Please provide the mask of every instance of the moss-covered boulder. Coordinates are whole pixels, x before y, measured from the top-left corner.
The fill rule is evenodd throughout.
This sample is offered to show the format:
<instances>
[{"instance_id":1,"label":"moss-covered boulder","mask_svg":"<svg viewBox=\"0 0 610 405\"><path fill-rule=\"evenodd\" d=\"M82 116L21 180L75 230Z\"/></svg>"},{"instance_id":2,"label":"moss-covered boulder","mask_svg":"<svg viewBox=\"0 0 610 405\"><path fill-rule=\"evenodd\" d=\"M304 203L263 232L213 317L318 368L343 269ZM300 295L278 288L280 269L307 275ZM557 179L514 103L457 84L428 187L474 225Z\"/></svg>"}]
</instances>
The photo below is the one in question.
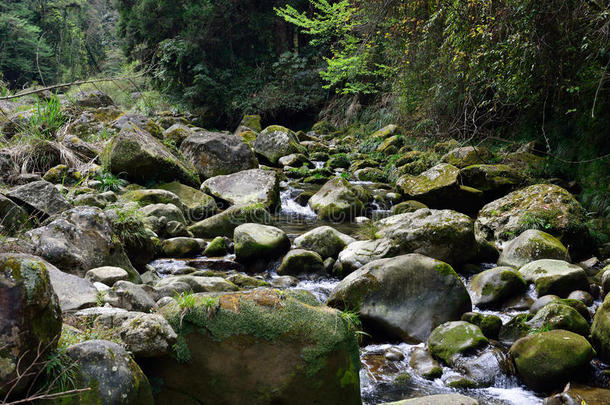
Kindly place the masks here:
<instances>
[{"instance_id":1,"label":"moss-covered boulder","mask_svg":"<svg viewBox=\"0 0 610 405\"><path fill-rule=\"evenodd\" d=\"M589 285L585 271L580 267L561 260L545 259L529 263L519 269L519 272L526 281L534 283L539 296L550 294L554 294L563 297L567 297L573 290L589 290Z\"/></svg>"},{"instance_id":2,"label":"moss-covered boulder","mask_svg":"<svg viewBox=\"0 0 610 405\"><path fill-rule=\"evenodd\" d=\"M492 159L493 155L487 148L483 147L465 146L467 147L459 147L452 150L446 154L441 158L442 162L450 164L459 168L464 168L468 166L488 163Z\"/></svg>"},{"instance_id":3,"label":"moss-covered boulder","mask_svg":"<svg viewBox=\"0 0 610 405\"><path fill-rule=\"evenodd\" d=\"M473 187L484 192L487 198L494 197L498 198L512 190L524 182L524 177L520 172L510 166L498 164L488 165L490 164L476 164L465 167L460 170L459 177L463 185Z\"/></svg>"},{"instance_id":4,"label":"moss-covered boulder","mask_svg":"<svg viewBox=\"0 0 610 405\"><path fill-rule=\"evenodd\" d=\"M300 249L294 249L286 254L277 270L278 275L291 275L314 274L320 274L324 272L324 264L321 256L316 252Z\"/></svg>"},{"instance_id":5,"label":"moss-covered boulder","mask_svg":"<svg viewBox=\"0 0 610 405\"><path fill-rule=\"evenodd\" d=\"M489 339L497 340L499 335L500 329L502 325L502 321L500 317L492 314L487 314L472 312L468 312L462 315L461 320L475 325L479 327L484 335Z\"/></svg>"},{"instance_id":6,"label":"moss-covered boulder","mask_svg":"<svg viewBox=\"0 0 610 405\"><path fill-rule=\"evenodd\" d=\"M26 225L28 220L28 214L25 210L2 194L0 194L0 233L8 234L12 232L20 229Z\"/></svg>"},{"instance_id":7,"label":"moss-covered boulder","mask_svg":"<svg viewBox=\"0 0 610 405\"><path fill-rule=\"evenodd\" d=\"M478 252L473 233L473 221L467 216L456 211L446 210L421 209L414 212L391 216L378 222L377 236L387 239L403 253L419 253L455 265L465 263L477 256Z\"/></svg>"},{"instance_id":8,"label":"moss-covered boulder","mask_svg":"<svg viewBox=\"0 0 610 405\"><path fill-rule=\"evenodd\" d=\"M593 405L594 404L606 404L610 403L610 389L589 386L572 383L562 392L545 398L544 404L546 405L583 404Z\"/></svg>"},{"instance_id":9,"label":"moss-covered boulder","mask_svg":"<svg viewBox=\"0 0 610 405\"><path fill-rule=\"evenodd\" d=\"M74 95L73 101L77 106L87 108L95 108L106 107L114 105L114 103L110 96L100 91L82 91L84 92L79 92Z\"/></svg>"},{"instance_id":10,"label":"moss-covered boulder","mask_svg":"<svg viewBox=\"0 0 610 405\"><path fill-rule=\"evenodd\" d=\"M183 124L178 124L173 125L166 129L163 133L163 139L167 142L169 142L177 147L180 147L183 141L194 134L194 131L189 127Z\"/></svg>"},{"instance_id":11,"label":"moss-covered boulder","mask_svg":"<svg viewBox=\"0 0 610 405\"><path fill-rule=\"evenodd\" d=\"M182 153L194 167L202 180L217 176L230 174L258 167L258 162L254 154L249 145L244 142L240 137L229 134L203 131L199 132L183 141L180 148Z\"/></svg>"},{"instance_id":12,"label":"moss-covered boulder","mask_svg":"<svg viewBox=\"0 0 610 405\"><path fill-rule=\"evenodd\" d=\"M47 225L28 232L26 236L33 246L33 252L63 270L83 278L88 270L103 266L115 266L120 267L128 271L132 280L139 280L139 276L134 268L121 243L115 233L107 212L95 207L77 207L63 213Z\"/></svg>"},{"instance_id":13,"label":"moss-covered boulder","mask_svg":"<svg viewBox=\"0 0 610 405\"><path fill-rule=\"evenodd\" d=\"M127 113L121 115L115 120L110 123L111 128L112 128L118 132L135 127L149 134L160 141L162 141L164 128L159 125L156 121L145 115L132 113Z\"/></svg>"},{"instance_id":14,"label":"moss-covered boulder","mask_svg":"<svg viewBox=\"0 0 610 405\"><path fill-rule=\"evenodd\" d=\"M74 368L76 376L74 381L76 388L82 389L89 388L90 390L78 393L69 397L70 404L133 405L146 405L154 403L151 386L147 378L138 365L130 356L123 347L116 343L105 340L89 340L69 347L66 351L67 356L79 366Z\"/></svg>"},{"instance_id":15,"label":"moss-covered boulder","mask_svg":"<svg viewBox=\"0 0 610 405\"><path fill-rule=\"evenodd\" d=\"M186 209L185 216L186 214L190 222L197 222L216 214L218 208L214 198L197 189L185 185L178 182L158 184L156 188L168 191L178 196L181 202Z\"/></svg>"},{"instance_id":16,"label":"moss-covered boulder","mask_svg":"<svg viewBox=\"0 0 610 405\"><path fill-rule=\"evenodd\" d=\"M286 167L301 167L303 166L312 167L313 165L305 155L301 153L295 153L281 157L278 161L281 166Z\"/></svg>"},{"instance_id":17,"label":"moss-covered boulder","mask_svg":"<svg viewBox=\"0 0 610 405\"><path fill-rule=\"evenodd\" d=\"M526 323L533 331L561 329L573 332L583 336L588 336L590 329L587 320L575 309L567 305L558 302L554 302L545 306L537 312L535 316Z\"/></svg>"},{"instance_id":18,"label":"moss-covered boulder","mask_svg":"<svg viewBox=\"0 0 610 405\"><path fill-rule=\"evenodd\" d=\"M571 255L588 249L590 244L588 231L585 226L585 211L575 198L567 191L556 185L544 184L537 184L513 192L484 206L479 212L475 225L475 235L478 241L495 249L501 244L518 236L524 231L530 229L543 229L548 233L558 238L565 246L569 246Z\"/></svg>"},{"instance_id":19,"label":"moss-covered boulder","mask_svg":"<svg viewBox=\"0 0 610 405\"><path fill-rule=\"evenodd\" d=\"M175 205L170 203L168 204L161 204L151 204L139 209L138 212L145 217L165 218L169 221L174 221L184 225L186 225L186 218L185 218L182 210Z\"/></svg>"},{"instance_id":20,"label":"moss-covered boulder","mask_svg":"<svg viewBox=\"0 0 610 405\"><path fill-rule=\"evenodd\" d=\"M353 309L358 307L360 317L366 327L376 334L381 333L383 337L400 338L408 342L421 342L426 340L433 329L443 322L460 319L463 313L471 310L471 301L466 289L450 265L440 261L418 254L410 254L393 258L376 260L355 271L342 280L333 291L328 302L333 307Z\"/></svg>"},{"instance_id":21,"label":"moss-covered boulder","mask_svg":"<svg viewBox=\"0 0 610 405\"><path fill-rule=\"evenodd\" d=\"M256 132L260 132L262 131L261 122L262 119L260 115L251 114L249 115L245 115L242 119L238 128L239 133L244 131L239 131L239 128L247 128Z\"/></svg>"},{"instance_id":22,"label":"moss-covered boulder","mask_svg":"<svg viewBox=\"0 0 610 405\"><path fill-rule=\"evenodd\" d=\"M189 185L199 186L199 179L192 165L183 161L173 153L160 141L136 126L126 126L110 143L103 153L104 163L113 174L123 176L130 181L145 185L151 183L177 180Z\"/></svg>"},{"instance_id":23,"label":"moss-covered boulder","mask_svg":"<svg viewBox=\"0 0 610 405\"><path fill-rule=\"evenodd\" d=\"M474 305L487 306L497 304L510 297L526 291L527 283L519 273L512 268L508 267L498 267L481 272L474 276L469 283L469 287L472 292L472 297Z\"/></svg>"},{"instance_id":24,"label":"moss-covered boulder","mask_svg":"<svg viewBox=\"0 0 610 405\"><path fill-rule=\"evenodd\" d=\"M172 204L180 209L184 212L186 208L182 203L181 199L174 193L170 191L161 189L141 189L137 190L133 190L123 194L122 198L127 201L132 201L137 203L141 207L145 207L149 205L160 204Z\"/></svg>"},{"instance_id":25,"label":"moss-covered boulder","mask_svg":"<svg viewBox=\"0 0 610 405\"><path fill-rule=\"evenodd\" d=\"M40 350L43 357L45 352L54 350L61 330L62 320L58 299L52 287L46 263L38 257L18 254L0 254L0 397L4 399L10 389L14 398L22 393L34 379L41 366L40 359L35 358Z\"/></svg>"},{"instance_id":26,"label":"moss-covered boulder","mask_svg":"<svg viewBox=\"0 0 610 405\"><path fill-rule=\"evenodd\" d=\"M424 204L414 200L409 200L397 204L391 207L391 211L392 215L395 215L414 212L420 209L429 208Z\"/></svg>"},{"instance_id":27,"label":"moss-covered boulder","mask_svg":"<svg viewBox=\"0 0 610 405\"><path fill-rule=\"evenodd\" d=\"M208 194L231 205L240 205L261 204L266 207L273 210L279 205L279 175L273 170L251 169L228 175L213 177L207 180L202 184L201 189Z\"/></svg>"},{"instance_id":28,"label":"moss-covered boulder","mask_svg":"<svg viewBox=\"0 0 610 405\"><path fill-rule=\"evenodd\" d=\"M335 257L349 244L356 240L348 235L344 234L329 226L321 226L313 229L301 235L294 240L294 245L298 248L309 250L316 252L324 259L331 257Z\"/></svg>"},{"instance_id":29,"label":"moss-covered boulder","mask_svg":"<svg viewBox=\"0 0 610 405\"><path fill-rule=\"evenodd\" d=\"M441 208L451 206L452 201L459 192L460 188L458 182L459 169L449 164L441 163L429 169L417 176L406 175L397 180L397 185L398 189L406 198L416 200L434 208Z\"/></svg>"},{"instance_id":30,"label":"moss-covered boulder","mask_svg":"<svg viewBox=\"0 0 610 405\"><path fill-rule=\"evenodd\" d=\"M173 257L177 258L198 256L203 250L203 240L186 237L178 237L176 238L167 239L162 242L161 249L165 257Z\"/></svg>"},{"instance_id":31,"label":"moss-covered boulder","mask_svg":"<svg viewBox=\"0 0 610 405\"><path fill-rule=\"evenodd\" d=\"M249 222L262 223L266 223L270 222L270 213L260 204L249 205L233 206L218 214L212 216L189 226L188 230L196 237L201 238L213 238L219 236L232 237L236 227Z\"/></svg>"},{"instance_id":32,"label":"moss-covered boulder","mask_svg":"<svg viewBox=\"0 0 610 405\"><path fill-rule=\"evenodd\" d=\"M281 157L295 153L299 153L301 149L298 138L294 132L284 127L277 125L266 127L259 135L254 144L254 151L259 155L263 157L272 164L276 164Z\"/></svg>"},{"instance_id":33,"label":"moss-covered boulder","mask_svg":"<svg viewBox=\"0 0 610 405\"><path fill-rule=\"evenodd\" d=\"M290 242L286 234L280 229L270 226L253 223L248 223L239 226L235 229L233 238L235 246L235 252L236 256L239 261L247 261L259 259L265 259L278 257L290 249Z\"/></svg>"},{"instance_id":34,"label":"moss-covered boulder","mask_svg":"<svg viewBox=\"0 0 610 405\"><path fill-rule=\"evenodd\" d=\"M398 130L399 129L397 125L394 124L390 124L376 131L372 134L371 133L371 138L376 139L385 139L395 134Z\"/></svg>"},{"instance_id":35,"label":"moss-covered boulder","mask_svg":"<svg viewBox=\"0 0 610 405\"><path fill-rule=\"evenodd\" d=\"M563 387L563 384L584 371L595 354L594 349L585 338L572 332L561 330L554 330L547 332L533 334L520 339L511 346L510 353L513 358L519 375L525 384L537 390L543 390Z\"/></svg>"},{"instance_id":36,"label":"moss-covered boulder","mask_svg":"<svg viewBox=\"0 0 610 405\"><path fill-rule=\"evenodd\" d=\"M606 362L610 362L610 294L608 294L604 300L602 305L597 309L591 329L591 340L598 352L600 358Z\"/></svg>"},{"instance_id":37,"label":"moss-covered boulder","mask_svg":"<svg viewBox=\"0 0 610 405\"><path fill-rule=\"evenodd\" d=\"M363 194L358 188L353 186L346 180L340 177L335 177L324 184L324 186L315 194L310 199L308 203L311 208L317 213L320 219L325 219L337 222L345 221L361 215L364 209Z\"/></svg>"},{"instance_id":38,"label":"moss-covered boulder","mask_svg":"<svg viewBox=\"0 0 610 405\"><path fill-rule=\"evenodd\" d=\"M174 355L156 359L145 369L149 378L164 381L156 398L157 403L173 403L177 401L210 404L234 404L245 403L257 405L288 403L296 405L324 404L360 405L359 369L360 365L358 345L353 326L340 312L317 304L310 298L304 301L292 293L280 294L277 290L261 289L249 292L196 295L194 305L186 311L176 303L162 307L161 312L178 332L179 336Z\"/></svg>"},{"instance_id":39,"label":"moss-covered boulder","mask_svg":"<svg viewBox=\"0 0 610 405\"><path fill-rule=\"evenodd\" d=\"M443 370L441 366L432 356L429 351L422 347L416 347L411 353L409 364L416 372L417 374L426 379L433 380L442 376Z\"/></svg>"},{"instance_id":40,"label":"moss-covered boulder","mask_svg":"<svg viewBox=\"0 0 610 405\"><path fill-rule=\"evenodd\" d=\"M452 364L456 356L473 352L478 349L487 345L488 341L478 326L464 321L453 321L444 323L433 330L428 339L428 346L429 350L432 355L448 364Z\"/></svg>"},{"instance_id":41,"label":"moss-covered boulder","mask_svg":"<svg viewBox=\"0 0 610 405\"><path fill-rule=\"evenodd\" d=\"M393 151L397 151L402 145L402 137L398 136L399 135L395 135L387 138L377 147L376 152L387 156L391 155Z\"/></svg>"},{"instance_id":42,"label":"moss-covered boulder","mask_svg":"<svg viewBox=\"0 0 610 405\"><path fill-rule=\"evenodd\" d=\"M541 259L552 259L565 260L569 261L569 255L565 246L556 238L545 232L537 230L527 230L511 241L506 244L498 260L498 265L519 268L528 263Z\"/></svg>"},{"instance_id":43,"label":"moss-covered boulder","mask_svg":"<svg viewBox=\"0 0 610 405\"><path fill-rule=\"evenodd\" d=\"M220 236L215 238L208 244L203 253L205 256L212 257L218 257L226 255L228 250L226 239Z\"/></svg>"}]
</instances>

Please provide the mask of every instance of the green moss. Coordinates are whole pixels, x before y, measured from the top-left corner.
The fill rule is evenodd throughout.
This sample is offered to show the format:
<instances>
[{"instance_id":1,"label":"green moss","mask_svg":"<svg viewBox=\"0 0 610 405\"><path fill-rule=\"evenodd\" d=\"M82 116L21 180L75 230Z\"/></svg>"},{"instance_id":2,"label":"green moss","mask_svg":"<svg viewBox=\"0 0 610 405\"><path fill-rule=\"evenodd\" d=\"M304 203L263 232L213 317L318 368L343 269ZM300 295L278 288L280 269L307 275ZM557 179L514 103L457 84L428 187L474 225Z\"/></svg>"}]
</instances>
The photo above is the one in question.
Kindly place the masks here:
<instances>
[{"instance_id":1,"label":"green moss","mask_svg":"<svg viewBox=\"0 0 610 405\"><path fill-rule=\"evenodd\" d=\"M440 262L434 266L434 268L437 272L443 276L448 277L452 276L457 277L459 277L452 267L448 264L446 263Z\"/></svg>"}]
</instances>

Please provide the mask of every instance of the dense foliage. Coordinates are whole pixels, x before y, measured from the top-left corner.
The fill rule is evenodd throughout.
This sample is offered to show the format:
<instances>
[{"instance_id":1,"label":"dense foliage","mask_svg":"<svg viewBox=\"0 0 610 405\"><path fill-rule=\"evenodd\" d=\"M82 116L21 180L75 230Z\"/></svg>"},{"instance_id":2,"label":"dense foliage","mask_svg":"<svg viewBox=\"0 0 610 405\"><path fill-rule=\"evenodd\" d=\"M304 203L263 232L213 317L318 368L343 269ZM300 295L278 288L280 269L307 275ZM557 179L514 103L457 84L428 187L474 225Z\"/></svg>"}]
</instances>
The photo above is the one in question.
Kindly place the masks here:
<instances>
[{"instance_id":1,"label":"dense foliage","mask_svg":"<svg viewBox=\"0 0 610 405\"><path fill-rule=\"evenodd\" d=\"M155 65L154 76L158 85L166 91L174 94L192 105L202 107L201 113L213 124L238 119L242 112L258 111L270 118L280 118L313 111L324 96L315 67L315 56L307 47L297 54L294 29L275 15L273 8L279 4L279 0L249 1L180 0L176 1L160 0L119 0L117 4L120 15L120 31L126 40L126 52L134 58ZM295 1L300 7L307 2Z\"/></svg>"},{"instance_id":2,"label":"dense foliage","mask_svg":"<svg viewBox=\"0 0 610 405\"><path fill-rule=\"evenodd\" d=\"M116 17L110 0L0 0L0 82L4 82L7 87L14 88L37 83L48 84L85 77L100 70L108 49L116 44L114 29Z\"/></svg>"}]
</instances>

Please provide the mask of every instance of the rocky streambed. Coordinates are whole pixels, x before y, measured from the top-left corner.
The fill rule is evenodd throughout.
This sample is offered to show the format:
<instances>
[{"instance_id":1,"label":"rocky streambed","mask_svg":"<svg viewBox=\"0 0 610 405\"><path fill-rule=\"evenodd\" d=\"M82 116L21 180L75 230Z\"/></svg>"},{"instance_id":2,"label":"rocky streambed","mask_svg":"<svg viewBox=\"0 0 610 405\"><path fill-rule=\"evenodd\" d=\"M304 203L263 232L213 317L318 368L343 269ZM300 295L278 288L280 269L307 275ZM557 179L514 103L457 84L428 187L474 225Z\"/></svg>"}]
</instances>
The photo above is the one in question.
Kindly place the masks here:
<instances>
[{"instance_id":1,"label":"rocky streambed","mask_svg":"<svg viewBox=\"0 0 610 405\"><path fill-rule=\"evenodd\" d=\"M317 123L310 133L295 133L281 126L260 127L260 117L246 116L235 134L212 132L191 125L186 118L164 113L151 118L119 112L106 95L82 93L82 108L70 110L73 118L45 147L64 150L50 168L41 161L24 174L22 156L9 147L0 151L2 189L0 195L0 360L0 399L20 400L37 391L49 395L69 390L62 403L142 404L147 403L240 404L381 404L399 401L403 404L520 404L609 403L610 277L606 246L596 246L586 225L586 212L571 193L556 183L533 178L526 171L540 160L529 147L503 154L446 140L428 148L414 148L397 126L387 126L361 141L331 129L328 123ZM48 386L60 378L48 373L50 360L71 371L70 386ZM20 115L16 113L1 129L19 132ZM92 132L109 130L112 136L92 141ZM69 152L75 160L61 161Z\"/></svg>"}]
</instances>

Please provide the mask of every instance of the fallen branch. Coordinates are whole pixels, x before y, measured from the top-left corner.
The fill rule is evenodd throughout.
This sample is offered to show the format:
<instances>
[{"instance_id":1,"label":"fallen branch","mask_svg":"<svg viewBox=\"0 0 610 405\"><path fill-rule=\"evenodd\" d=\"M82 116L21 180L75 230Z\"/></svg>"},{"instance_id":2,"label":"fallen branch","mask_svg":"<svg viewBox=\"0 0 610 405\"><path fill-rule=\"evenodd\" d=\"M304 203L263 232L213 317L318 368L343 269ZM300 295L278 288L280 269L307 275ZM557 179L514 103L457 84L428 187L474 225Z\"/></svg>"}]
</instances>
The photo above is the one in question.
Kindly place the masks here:
<instances>
[{"instance_id":1,"label":"fallen branch","mask_svg":"<svg viewBox=\"0 0 610 405\"><path fill-rule=\"evenodd\" d=\"M58 84L34 90L30 90L13 95L2 97L0 97L0 101L5 101L43 92L45 91L85 84L104 82L122 81L126 80L130 81L143 76L149 71L145 71L137 75L131 76L120 77L112 78L105 78L85 80L78 81L67 83Z\"/></svg>"}]
</instances>

